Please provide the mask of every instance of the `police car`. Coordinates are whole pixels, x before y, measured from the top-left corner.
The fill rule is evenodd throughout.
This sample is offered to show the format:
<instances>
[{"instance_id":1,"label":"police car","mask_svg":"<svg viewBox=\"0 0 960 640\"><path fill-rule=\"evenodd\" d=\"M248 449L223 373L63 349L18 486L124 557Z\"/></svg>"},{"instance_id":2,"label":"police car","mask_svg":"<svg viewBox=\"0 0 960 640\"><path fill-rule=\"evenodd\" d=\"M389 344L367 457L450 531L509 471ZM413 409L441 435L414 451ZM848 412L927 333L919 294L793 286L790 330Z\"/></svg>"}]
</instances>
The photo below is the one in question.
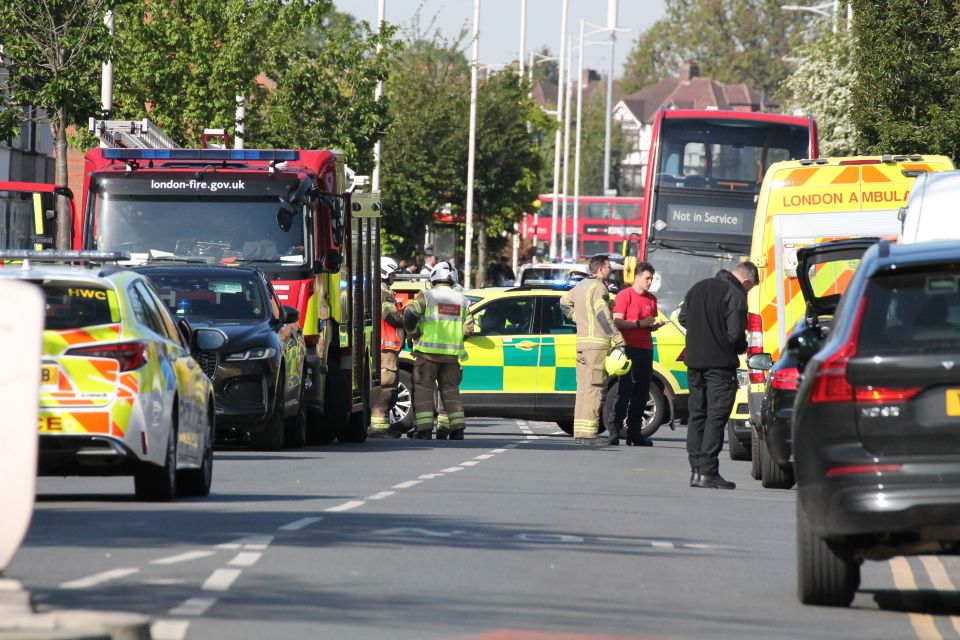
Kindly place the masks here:
<instances>
[{"instance_id":1,"label":"police car","mask_svg":"<svg viewBox=\"0 0 960 640\"><path fill-rule=\"evenodd\" d=\"M191 347L215 349L223 345L223 333L212 329L191 330L186 323L177 325L144 276L108 263L130 258L128 254L68 251L2 251L0 259L8 262L0 268L0 277L30 281L41 288L45 296L45 321L42 352L39 419L39 474L53 476L94 476L133 475L137 499L167 501L176 495L205 496L211 491L215 405L211 384L191 354Z\"/></svg>"},{"instance_id":2,"label":"police car","mask_svg":"<svg viewBox=\"0 0 960 640\"><path fill-rule=\"evenodd\" d=\"M463 375L460 390L466 416L495 417L555 421L567 434L572 434L576 386L576 326L560 311L560 299L566 289L566 285L558 287L525 287L476 289L465 292L476 324L476 332L465 340L466 358L462 359ZM682 333L662 330L654 334L655 348L654 379L645 414L644 434L648 436L666 422L686 414L686 371L681 358L684 342ZM413 357L408 350L401 353L398 398L390 417L392 422L409 429L413 423L411 399ZM616 395L609 393L604 414L609 415Z\"/></svg>"}]
</instances>

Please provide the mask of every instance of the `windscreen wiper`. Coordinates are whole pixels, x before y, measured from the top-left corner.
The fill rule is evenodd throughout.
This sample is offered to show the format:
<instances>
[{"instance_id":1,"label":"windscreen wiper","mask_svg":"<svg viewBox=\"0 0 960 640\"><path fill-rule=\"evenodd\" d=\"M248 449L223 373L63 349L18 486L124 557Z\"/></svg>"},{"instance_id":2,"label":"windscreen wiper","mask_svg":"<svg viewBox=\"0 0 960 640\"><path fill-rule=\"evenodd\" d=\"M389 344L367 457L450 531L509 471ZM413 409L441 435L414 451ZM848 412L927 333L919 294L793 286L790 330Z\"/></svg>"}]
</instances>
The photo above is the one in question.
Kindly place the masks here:
<instances>
[{"instance_id":1,"label":"windscreen wiper","mask_svg":"<svg viewBox=\"0 0 960 640\"><path fill-rule=\"evenodd\" d=\"M705 257L719 259L723 259L723 256L712 251L699 249L694 249L686 247L682 247L660 240L654 240L652 245L649 248L653 250L660 249L666 249L676 251L688 255L700 257Z\"/></svg>"}]
</instances>

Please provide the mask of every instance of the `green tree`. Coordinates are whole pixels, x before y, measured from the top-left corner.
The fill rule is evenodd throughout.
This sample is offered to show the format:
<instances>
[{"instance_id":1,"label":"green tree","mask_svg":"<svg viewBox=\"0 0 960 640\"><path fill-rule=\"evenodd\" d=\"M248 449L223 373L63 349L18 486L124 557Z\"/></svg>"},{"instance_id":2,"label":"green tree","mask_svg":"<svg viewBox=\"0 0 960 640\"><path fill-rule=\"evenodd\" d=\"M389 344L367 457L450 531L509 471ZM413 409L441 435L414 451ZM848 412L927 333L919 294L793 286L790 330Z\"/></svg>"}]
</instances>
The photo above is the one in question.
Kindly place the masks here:
<instances>
[{"instance_id":1,"label":"green tree","mask_svg":"<svg viewBox=\"0 0 960 640\"><path fill-rule=\"evenodd\" d=\"M43 110L42 117L48 120L56 150L55 181L61 184L67 184L67 127L82 122L99 111L100 65L110 57L111 45L109 34L103 22L106 10L117 3L106 0L4 0L0 5L0 42L3 46L2 57L4 90L0 92L0 134L5 139L15 134L28 118L37 117L30 107L38 107ZM56 231L58 248L68 248L70 241L69 209L58 208Z\"/></svg>"},{"instance_id":2,"label":"green tree","mask_svg":"<svg viewBox=\"0 0 960 640\"><path fill-rule=\"evenodd\" d=\"M856 153L856 132L853 120L853 92L856 76L853 65L853 41L852 34L844 30L834 34L826 28L818 38L798 48L793 56L797 61L795 69L782 85L784 111L791 113L811 114L817 122L821 155L826 156L850 155Z\"/></svg>"},{"instance_id":3,"label":"green tree","mask_svg":"<svg viewBox=\"0 0 960 640\"><path fill-rule=\"evenodd\" d=\"M882 3L854 0L854 36L858 45L854 55L855 80L852 112L861 151L873 153L942 153L954 158L960 157L960 57L955 44L960 38L960 8L956 2L945 0L918 2L907 0L890 0Z\"/></svg>"},{"instance_id":4,"label":"green tree","mask_svg":"<svg viewBox=\"0 0 960 640\"><path fill-rule=\"evenodd\" d=\"M666 16L637 39L625 67L624 86L632 88L639 88L674 71L681 60L697 60L703 75L724 83L746 83L760 92L766 101L789 73L788 63L784 59L804 38L814 19L808 12L783 12L781 0L666 0Z\"/></svg>"}]
</instances>

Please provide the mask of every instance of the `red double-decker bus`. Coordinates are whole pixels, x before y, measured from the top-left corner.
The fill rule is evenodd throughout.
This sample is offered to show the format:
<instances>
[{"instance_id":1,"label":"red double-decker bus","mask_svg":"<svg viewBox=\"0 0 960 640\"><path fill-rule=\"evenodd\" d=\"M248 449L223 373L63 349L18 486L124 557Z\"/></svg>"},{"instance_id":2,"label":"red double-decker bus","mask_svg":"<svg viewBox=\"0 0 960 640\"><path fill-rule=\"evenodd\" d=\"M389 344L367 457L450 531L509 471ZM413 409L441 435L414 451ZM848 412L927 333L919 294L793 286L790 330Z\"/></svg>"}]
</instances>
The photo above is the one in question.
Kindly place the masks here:
<instances>
[{"instance_id":1,"label":"red double-decker bus","mask_svg":"<svg viewBox=\"0 0 960 640\"><path fill-rule=\"evenodd\" d=\"M766 169L777 161L818 157L817 127L812 118L753 112L709 110L661 110L654 120L644 191L644 204L637 252L640 259L650 261L657 270L656 293L660 307L667 315L675 310L691 286L699 280L712 276L721 268L730 268L749 256L757 199Z\"/></svg>"},{"instance_id":2,"label":"red double-decker bus","mask_svg":"<svg viewBox=\"0 0 960 640\"><path fill-rule=\"evenodd\" d=\"M538 213L536 229L534 223L535 214L531 213L525 214L520 236L537 247L538 254L542 257L549 255L549 246L551 235L552 216L557 212L557 253L559 257L580 259L603 253L621 253L623 241L633 234L641 233L644 199L639 197L578 196L576 204L573 196L557 196L558 204L555 208L552 194L539 195L542 205ZM562 217L566 205L566 222ZM574 207L575 203L579 210L575 216ZM564 230L567 239L563 243Z\"/></svg>"}]
</instances>

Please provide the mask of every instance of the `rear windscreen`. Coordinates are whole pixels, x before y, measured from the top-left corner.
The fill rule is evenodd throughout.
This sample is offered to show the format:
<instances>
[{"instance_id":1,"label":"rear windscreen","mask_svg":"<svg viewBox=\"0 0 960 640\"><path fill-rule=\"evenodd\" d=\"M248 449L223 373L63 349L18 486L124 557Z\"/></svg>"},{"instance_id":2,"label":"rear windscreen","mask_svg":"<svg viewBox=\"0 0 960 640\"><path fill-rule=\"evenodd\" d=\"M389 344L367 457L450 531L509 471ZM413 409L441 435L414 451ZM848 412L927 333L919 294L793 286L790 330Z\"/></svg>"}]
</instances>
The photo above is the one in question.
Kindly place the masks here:
<instances>
[{"instance_id":1,"label":"rear windscreen","mask_svg":"<svg viewBox=\"0 0 960 640\"><path fill-rule=\"evenodd\" d=\"M104 287L91 286L87 283L72 285L42 283L42 288L45 295L45 329L50 330L74 329L96 325L108 324L117 320L112 318L108 292Z\"/></svg>"},{"instance_id":2,"label":"rear windscreen","mask_svg":"<svg viewBox=\"0 0 960 640\"><path fill-rule=\"evenodd\" d=\"M960 351L960 263L907 271L898 270L881 273L871 279L866 293L867 301L860 331L859 354L870 355L952 352Z\"/></svg>"}]
</instances>

